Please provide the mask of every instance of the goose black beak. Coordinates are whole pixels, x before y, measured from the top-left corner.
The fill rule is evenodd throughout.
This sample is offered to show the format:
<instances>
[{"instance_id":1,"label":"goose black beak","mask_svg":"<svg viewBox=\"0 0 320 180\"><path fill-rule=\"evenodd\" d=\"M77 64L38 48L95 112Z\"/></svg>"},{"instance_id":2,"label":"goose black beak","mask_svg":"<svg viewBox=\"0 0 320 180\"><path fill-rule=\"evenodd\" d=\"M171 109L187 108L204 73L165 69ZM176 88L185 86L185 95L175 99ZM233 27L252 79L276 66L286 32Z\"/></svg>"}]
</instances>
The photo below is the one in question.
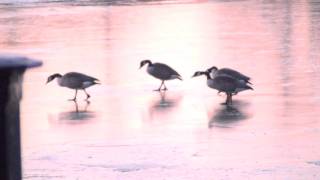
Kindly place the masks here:
<instances>
[{"instance_id":1,"label":"goose black beak","mask_svg":"<svg viewBox=\"0 0 320 180\"><path fill-rule=\"evenodd\" d=\"M195 74L190 77L193 78L198 76L200 75Z\"/></svg>"},{"instance_id":2,"label":"goose black beak","mask_svg":"<svg viewBox=\"0 0 320 180\"><path fill-rule=\"evenodd\" d=\"M50 81L51 80L47 80L45 84L47 85Z\"/></svg>"}]
</instances>

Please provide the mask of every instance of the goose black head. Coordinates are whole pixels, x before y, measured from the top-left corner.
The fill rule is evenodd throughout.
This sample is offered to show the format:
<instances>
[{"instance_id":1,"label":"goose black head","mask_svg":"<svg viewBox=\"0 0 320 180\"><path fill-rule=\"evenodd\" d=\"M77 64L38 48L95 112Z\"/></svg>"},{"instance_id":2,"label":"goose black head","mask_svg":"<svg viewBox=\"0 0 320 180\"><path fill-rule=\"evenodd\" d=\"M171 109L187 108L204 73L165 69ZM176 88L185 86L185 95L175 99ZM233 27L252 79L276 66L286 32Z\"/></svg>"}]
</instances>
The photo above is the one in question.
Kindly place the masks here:
<instances>
[{"instance_id":1,"label":"goose black head","mask_svg":"<svg viewBox=\"0 0 320 180\"><path fill-rule=\"evenodd\" d=\"M47 84L51 81L55 79L55 78L59 78L63 76L62 75L57 73L54 74L49 76L46 83Z\"/></svg>"},{"instance_id":2,"label":"goose black head","mask_svg":"<svg viewBox=\"0 0 320 180\"><path fill-rule=\"evenodd\" d=\"M205 74L205 72L199 71L197 71L197 73L196 71L192 77L195 77L200 76Z\"/></svg>"},{"instance_id":3,"label":"goose black head","mask_svg":"<svg viewBox=\"0 0 320 180\"><path fill-rule=\"evenodd\" d=\"M211 73L209 72L214 72L218 70L219 69L215 66L210 67L212 68L207 69L207 72Z\"/></svg>"},{"instance_id":4,"label":"goose black head","mask_svg":"<svg viewBox=\"0 0 320 180\"><path fill-rule=\"evenodd\" d=\"M149 60L142 60L140 63L140 68L141 68L146 64L150 65L151 64L153 63Z\"/></svg>"}]
</instances>

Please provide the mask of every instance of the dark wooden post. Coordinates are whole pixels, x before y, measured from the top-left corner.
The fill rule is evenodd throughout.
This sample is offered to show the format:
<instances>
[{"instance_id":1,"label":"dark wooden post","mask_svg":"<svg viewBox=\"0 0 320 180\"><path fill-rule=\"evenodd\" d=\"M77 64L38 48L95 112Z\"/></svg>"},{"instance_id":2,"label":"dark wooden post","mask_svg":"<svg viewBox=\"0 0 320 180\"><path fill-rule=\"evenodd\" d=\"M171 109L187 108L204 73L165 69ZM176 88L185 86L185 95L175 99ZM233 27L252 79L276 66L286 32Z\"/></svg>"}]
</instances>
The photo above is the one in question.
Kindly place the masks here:
<instances>
[{"instance_id":1,"label":"dark wooden post","mask_svg":"<svg viewBox=\"0 0 320 180\"><path fill-rule=\"evenodd\" d=\"M0 147L0 180L19 180L22 178L21 167L20 135L20 129L19 106L22 95L22 84L23 74L27 68L39 66L42 64L40 61L33 60L22 56L8 55L0 55Z\"/></svg>"}]
</instances>

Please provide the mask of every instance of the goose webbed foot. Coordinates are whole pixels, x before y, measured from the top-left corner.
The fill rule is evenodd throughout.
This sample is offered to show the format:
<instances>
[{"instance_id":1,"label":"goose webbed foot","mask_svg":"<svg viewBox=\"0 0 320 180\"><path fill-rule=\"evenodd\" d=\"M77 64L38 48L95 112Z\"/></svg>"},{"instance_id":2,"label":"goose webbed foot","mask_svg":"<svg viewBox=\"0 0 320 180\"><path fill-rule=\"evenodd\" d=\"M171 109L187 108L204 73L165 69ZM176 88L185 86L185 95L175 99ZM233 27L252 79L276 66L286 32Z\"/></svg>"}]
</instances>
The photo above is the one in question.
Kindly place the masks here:
<instances>
[{"instance_id":1,"label":"goose webbed foot","mask_svg":"<svg viewBox=\"0 0 320 180\"><path fill-rule=\"evenodd\" d=\"M87 102L90 97L91 97L88 93L87 96L86 100Z\"/></svg>"},{"instance_id":2,"label":"goose webbed foot","mask_svg":"<svg viewBox=\"0 0 320 180\"><path fill-rule=\"evenodd\" d=\"M229 94L228 102L227 106L232 105L232 94L233 93Z\"/></svg>"},{"instance_id":3,"label":"goose webbed foot","mask_svg":"<svg viewBox=\"0 0 320 180\"><path fill-rule=\"evenodd\" d=\"M82 90L85 92L85 93L87 97L86 100L88 100L91 96L87 93L85 89Z\"/></svg>"},{"instance_id":4,"label":"goose webbed foot","mask_svg":"<svg viewBox=\"0 0 320 180\"><path fill-rule=\"evenodd\" d=\"M227 108L228 107L231 107L232 106L232 102L230 102L226 103Z\"/></svg>"},{"instance_id":5,"label":"goose webbed foot","mask_svg":"<svg viewBox=\"0 0 320 180\"><path fill-rule=\"evenodd\" d=\"M78 89L75 89L75 94L73 99L69 99L69 101L73 101L76 102L77 95Z\"/></svg>"},{"instance_id":6,"label":"goose webbed foot","mask_svg":"<svg viewBox=\"0 0 320 180\"><path fill-rule=\"evenodd\" d=\"M168 90L164 82L164 80L162 83L164 87L163 90L166 91Z\"/></svg>"},{"instance_id":7,"label":"goose webbed foot","mask_svg":"<svg viewBox=\"0 0 320 180\"><path fill-rule=\"evenodd\" d=\"M162 90L166 91L167 89L164 83L164 81L162 81L160 87L157 89L153 91L159 91L160 92ZM162 87L162 86L164 86L163 90Z\"/></svg>"},{"instance_id":8,"label":"goose webbed foot","mask_svg":"<svg viewBox=\"0 0 320 180\"><path fill-rule=\"evenodd\" d=\"M222 102L221 105L228 105L229 101L229 97L228 94L226 100L223 104Z\"/></svg>"},{"instance_id":9,"label":"goose webbed foot","mask_svg":"<svg viewBox=\"0 0 320 180\"><path fill-rule=\"evenodd\" d=\"M230 93L231 94L227 93L227 97L225 103L222 103L222 105L226 105L227 106L232 105L232 94Z\"/></svg>"}]
</instances>

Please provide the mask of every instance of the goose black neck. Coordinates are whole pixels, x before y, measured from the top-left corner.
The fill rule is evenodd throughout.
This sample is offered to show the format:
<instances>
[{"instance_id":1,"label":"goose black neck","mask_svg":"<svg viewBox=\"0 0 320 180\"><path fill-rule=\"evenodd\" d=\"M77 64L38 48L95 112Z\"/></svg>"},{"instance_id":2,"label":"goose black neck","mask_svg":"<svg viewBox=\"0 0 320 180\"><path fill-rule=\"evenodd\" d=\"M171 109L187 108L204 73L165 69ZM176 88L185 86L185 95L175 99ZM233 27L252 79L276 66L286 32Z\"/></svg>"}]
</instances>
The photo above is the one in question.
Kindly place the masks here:
<instances>
[{"instance_id":1,"label":"goose black neck","mask_svg":"<svg viewBox=\"0 0 320 180\"><path fill-rule=\"evenodd\" d=\"M211 79L209 72L206 71L202 73L205 75L206 75L207 79L207 80Z\"/></svg>"},{"instance_id":2,"label":"goose black neck","mask_svg":"<svg viewBox=\"0 0 320 180\"><path fill-rule=\"evenodd\" d=\"M145 60L145 62L148 66L153 64L152 63L150 60L149 60Z\"/></svg>"},{"instance_id":3,"label":"goose black neck","mask_svg":"<svg viewBox=\"0 0 320 180\"><path fill-rule=\"evenodd\" d=\"M55 78L61 78L62 76L63 75L57 73L52 75L54 79Z\"/></svg>"}]
</instances>

